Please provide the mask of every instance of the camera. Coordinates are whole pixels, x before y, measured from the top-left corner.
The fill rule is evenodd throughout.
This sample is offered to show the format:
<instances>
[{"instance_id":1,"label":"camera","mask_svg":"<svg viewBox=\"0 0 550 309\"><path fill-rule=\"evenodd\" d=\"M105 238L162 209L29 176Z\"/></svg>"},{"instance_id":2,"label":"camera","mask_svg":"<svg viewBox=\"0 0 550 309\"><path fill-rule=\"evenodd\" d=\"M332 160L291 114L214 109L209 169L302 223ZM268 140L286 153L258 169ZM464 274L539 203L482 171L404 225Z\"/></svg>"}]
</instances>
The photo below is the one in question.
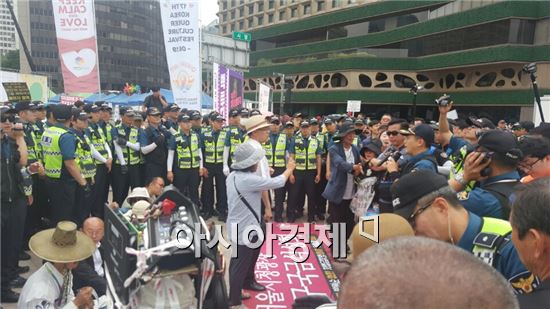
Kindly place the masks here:
<instances>
[{"instance_id":1,"label":"camera","mask_svg":"<svg viewBox=\"0 0 550 309\"><path fill-rule=\"evenodd\" d=\"M536 63L531 63L523 66L523 72L531 74L533 74L537 72L537 67Z\"/></svg>"},{"instance_id":2,"label":"camera","mask_svg":"<svg viewBox=\"0 0 550 309\"><path fill-rule=\"evenodd\" d=\"M448 106L452 101L450 95L446 95L446 94L437 99L435 99L435 104L439 106L444 107Z\"/></svg>"}]
</instances>

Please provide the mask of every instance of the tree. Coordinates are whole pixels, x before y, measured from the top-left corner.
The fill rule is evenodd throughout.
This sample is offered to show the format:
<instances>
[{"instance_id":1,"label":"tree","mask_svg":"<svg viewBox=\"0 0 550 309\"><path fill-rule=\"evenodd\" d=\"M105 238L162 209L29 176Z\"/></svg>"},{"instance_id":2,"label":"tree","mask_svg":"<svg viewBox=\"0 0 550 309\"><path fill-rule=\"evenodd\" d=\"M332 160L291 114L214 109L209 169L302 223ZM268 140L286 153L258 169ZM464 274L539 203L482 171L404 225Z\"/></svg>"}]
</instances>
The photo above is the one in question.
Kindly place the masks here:
<instances>
[{"instance_id":1,"label":"tree","mask_svg":"<svg viewBox=\"0 0 550 309\"><path fill-rule=\"evenodd\" d=\"M0 56L0 66L2 69L19 70L20 68L19 50L13 50L15 51L10 51Z\"/></svg>"}]
</instances>

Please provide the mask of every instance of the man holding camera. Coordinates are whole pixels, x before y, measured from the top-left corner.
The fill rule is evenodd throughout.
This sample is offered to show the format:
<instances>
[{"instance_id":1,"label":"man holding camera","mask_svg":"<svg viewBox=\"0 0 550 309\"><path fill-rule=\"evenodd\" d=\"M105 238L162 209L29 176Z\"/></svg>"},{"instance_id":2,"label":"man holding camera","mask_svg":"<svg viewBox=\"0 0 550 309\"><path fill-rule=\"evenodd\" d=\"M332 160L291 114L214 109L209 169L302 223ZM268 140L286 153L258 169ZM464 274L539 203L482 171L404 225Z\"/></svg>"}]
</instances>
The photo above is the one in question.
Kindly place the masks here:
<instances>
[{"instance_id":1,"label":"man holding camera","mask_svg":"<svg viewBox=\"0 0 550 309\"><path fill-rule=\"evenodd\" d=\"M499 218L507 220L509 216L509 197L518 183L520 178L517 167L522 158L522 152L518 147L516 139L511 133L499 130L490 130L483 133L479 138L475 151L467 155L462 173L455 175L455 177L449 180L449 185L457 192L463 191L471 181L480 181L480 186L473 189L469 192L463 192L459 196L460 202L467 210L472 212L479 216Z\"/></svg>"},{"instance_id":2,"label":"man holding camera","mask_svg":"<svg viewBox=\"0 0 550 309\"><path fill-rule=\"evenodd\" d=\"M386 164L387 170L390 174L395 173L399 171L399 175L402 176L416 170L429 170L437 174L437 169L438 165L434 156L430 149L434 141L434 132L432 126L425 124L419 124L414 129L400 130L400 134L406 137L404 143L407 153L410 157L400 168L397 163L393 158L389 158Z\"/></svg>"}]
</instances>

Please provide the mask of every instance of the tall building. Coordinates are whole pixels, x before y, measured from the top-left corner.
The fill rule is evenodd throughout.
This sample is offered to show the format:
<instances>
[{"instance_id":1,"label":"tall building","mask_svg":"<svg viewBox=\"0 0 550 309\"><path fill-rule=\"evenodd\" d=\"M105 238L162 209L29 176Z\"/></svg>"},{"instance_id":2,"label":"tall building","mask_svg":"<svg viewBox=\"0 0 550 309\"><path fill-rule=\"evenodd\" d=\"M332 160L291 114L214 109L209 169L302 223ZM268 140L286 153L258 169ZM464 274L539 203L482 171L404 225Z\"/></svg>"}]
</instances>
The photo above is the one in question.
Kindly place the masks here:
<instances>
[{"instance_id":1,"label":"tall building","mask_svg":"<svg viewBox=\"0 0 550 309\"><path fill-rule=\"evenodd\" d=\"M424 86L417 96L417 116L429 118L436 114L434 99L445 93L451 95L459 112L465 113L482 110L494 118L518 119L531 117L534 100L530 78L522 72L523 64L530 62L538 62L538 84L542 94L550 94L550 1L457 0L453 1L359 1L286 0L282 1L251 0L247 1L219 1L220 33L228 35L233 31L244 31L252 33L250 71L245 76L245 89L248 99L254 99L258 80L268 83L275 89L274 99L276 112L283 82L280 77L283 73L292 87L290 102L285 105L285 112L303 111L312 115L346 111L346 100L362 100L362 112L374 115L389 111L404 117L411 117L412 94L408 91L416 84Z\"/></svg>"},{"instance_id":2,"label":"tall building","mask_svg":"<svg viewBox=\"0 0 550 309\"><path fill-rule=\"evenodd\" d=\"M13 20L7 5L5 1L0 3L0 54L5 54L10 51L14 51L18 49L18 40L16 39L17 35ZM17 15L17 2L11 4L15 12Z\"/></svg>"},{"instance_id":3,"label":"tall building","mask_svg":"<svg viewBox=\"0 0 550 309\"><path fill-rule=\"evenodd\" d=\"M126 82L139 84L143 87L160 86L166 88L170 88L170 83L165 54L159 3L153 0L111 1L106 0L95 0L95 12L101 90L121 90ZM51 1L19 1L19 23L33 59L36 72L48 75L50 87L56 93L63 92L63 81L60 66L52 7ZM20 54L22 72L30 72L30 68L22 50Z\"/></svg>"}]
</instances>

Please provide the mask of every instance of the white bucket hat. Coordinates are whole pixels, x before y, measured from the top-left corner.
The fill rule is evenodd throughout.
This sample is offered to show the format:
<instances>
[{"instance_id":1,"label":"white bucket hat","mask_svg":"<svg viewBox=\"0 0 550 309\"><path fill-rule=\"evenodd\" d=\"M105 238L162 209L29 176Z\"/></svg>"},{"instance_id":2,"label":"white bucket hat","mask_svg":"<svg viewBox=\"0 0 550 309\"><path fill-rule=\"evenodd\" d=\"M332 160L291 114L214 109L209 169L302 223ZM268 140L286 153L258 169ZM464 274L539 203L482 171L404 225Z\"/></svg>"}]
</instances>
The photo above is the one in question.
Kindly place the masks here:
<instances>
[{"instance_id":1,"label":"white bucket hat","mask_svg":"<svg viewBox=\"0 0 550 309\"><path fill-rule=\"evenodd\" d=\"M249 142L245 142L237 147L234 156L234 161L230 167L235 170L240 170L245 169L252 166L260 161L261 159L265 157L265 151L263 148L255 147L255 145Z\"/></svg>"},{"instance_id":2,"label":"white bucket hat","mask_svg":"<svg viewBox=\"0 0 550 309\"><path fill-rule=\"evenodd\" d=\"M246 118L241 121L241 125L245 126L247 132L245 133L249 134L257 130L262 128L271 126L271 125L267 120L266 122L265 116L261 115L256 115L249 118Z\"/></svg>"}]
</instances>

